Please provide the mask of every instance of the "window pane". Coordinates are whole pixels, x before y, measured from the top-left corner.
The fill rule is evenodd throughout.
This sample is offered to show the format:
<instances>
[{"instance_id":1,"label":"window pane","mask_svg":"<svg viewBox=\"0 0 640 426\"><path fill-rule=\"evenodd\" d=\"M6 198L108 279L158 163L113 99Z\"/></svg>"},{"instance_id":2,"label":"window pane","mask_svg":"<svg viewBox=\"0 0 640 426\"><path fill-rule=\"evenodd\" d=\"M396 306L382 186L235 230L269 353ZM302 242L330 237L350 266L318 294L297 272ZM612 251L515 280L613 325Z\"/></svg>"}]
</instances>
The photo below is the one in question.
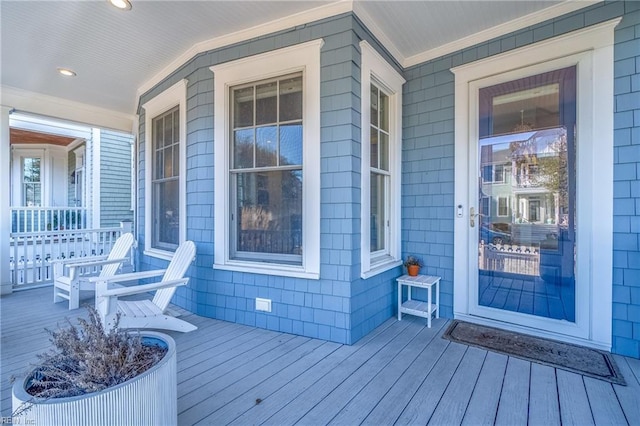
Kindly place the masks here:
<instances>
[{"instance_id":1,"label":"window pane","mask_svg":"<svg viewBox=\"0 0 640 426\"><path fill-rule=\"evenodd\" d=\"M180 138L179 133L179 109L175 109L173 113L173 137L172 141L173 143L177 143L178 142Z\"/></svg>"},{"instance_id":2,"label":"window pane","mask_svg":"<svg viewBox=\"0 0 640 426\"><path fill-rule=\"evenodd\" d=\"M234 161L233 168L248 168L253 167L253 157L254 135L254 129L247 129L245 130L238 130L234 132L234 142L233 155Z\"/></svg>"},{"instance_id":3,"label":"window pane","mask_svg":"<svg viewBox=\"0 0 640 426\"><path fill-rule=\"evenodd\" d=\"M234 121L233 126L234 128L245 127L253 125L253 87L250 87L242 89L237 89L233 91L234 109Z\"/></svg>"},{"instance_id":4,"label":"window pane","mask_svg":"<svg viewBox=\"0 0 640 426\"><path fill-rule=\"evenodd\" d=\"M277 82L271 82L269 83L257 86L256 91L256 125L276 123L277 119Z\"/></svg>"},{"instance_id":5,"label":"window pane","mask_svg":"<svg viewBox=\"0 0 640 426\"><path fill-rule=\"evenodd\" d=\"M380 121L379 128L387 132L389 131L389 97L384 93L380 90L380 97L379 114L380 116L379 121Z\"/></svg>"},{"instance_id":6,"label":"window pane","mask_svg":"<svg viewBox=\"0 0 640 426\"><path fill-rule=\"evenodd\" d=\"M378 159L378 131L375 127L371 127L370 136L370 166L374 168L379 168Z\"/></svg>"},{"instance_id":7,"label":"window pane","mask_svg":"<svg viewBox=\"0 0 640 426\"><path fill-rule=\"evenodd\" d=\"M165 116L163 120L164 124L164 146L168 146L173 143L173 124L172 115L167 115L169 116Z\"/></svg>"},{"instance_id":8,"label":"window pane","mask_svg":"<svg viewBox=\"0 0 640 426\"><path fill-rule=\"evenodd\" d=\"M180 172L179 167L179 145L175 144L173 148L173 175L171 176L179 176Z\"/></svg>"},{"instance_id":9,"label":"window pane","mask_svg":"<svg viewBox=\"0 0 640 426\"><path fill-rule=\"evenodd\" d=\"M256 148L256 167L260 167L277 166L277 130L276 126L270 126L256 129L256 137L257 141Z\"/></svg>"},{"instance_id":10,"label":"window pane","mask_svg":"<svg viewBox=\"0 0 640 426\"><path fill-rule=\"evenodd\" d=\"M23 169L23 182L40 182L41 166L41 158L24 158Z\"/></svg>"},{"instance_id":11,"label":"window pane","mask_svg":"<svg viewBox=\"0 0 640 426\"><path fill-rule=\"evenodd\" d=\"M380 145L380 169L387 171L389 170L389 137L386 133L380 132L379 139Z\"/></svg>"},{"instance_id":12,"label":"window pane","mask_svg":"<svg viewBox=\"0 0 640 426\"><path fill-rule=\"evenodd\" d=\"M385 225L386 221L385 214L385 187L384 176L376 173L371 173L370 208L371 219L370 240L370 248L371 252L379 251L384 249L386 245L385 238Z\"/></svg>"},{"instance_id":13,"label":"window pane","mask_svg":"<svg viewBox=\"0 0 640 426\"><path fill-rule=\"evenodd\" d=\"M293 124L289 125L283 125L279 127L280 135L280 165L302 165L302 152L303 148L302 133L302 125L298 124Z\"/></svg>"},{"instance_id":14,"label":"window pane","mask_svg":"<svg viewBox=\"0 0 640 426\"><path fill-rule=\"evenodd\" d=\"M280 81L280 121L302 120L302 76Z\"/></svg>"},{"instance_id":15,"label":"window pane","mask_svg":"<svg viewBox=\"0 0 640 426\"><path fill-rule=\"evenodd\" d=\"M160 179L164 178L164 156L163 154L164 150L158 150L155 154L156 158L155 171L155 179Z\"/></svg>"},{"instance_id":16,"label":"window pane","mask_svg":"<svg viewBox=\"0 0 640 426\"><path fill-rule=\"evenodd\" d=\"M179 213L178 202L179 198L178 183L178 179L173 179L169 181L154 183L154 194L155 198L154 203L155 246L169 248L176 247L179 241Z\"/></svg>"},{"instance_id":17,"label":"window pane","mask_svg":"<svg viewBox=\"0 0 640 426\"><path fill-rule=\"evenodd\" d=\"M161 117L154 119L154 128L153 130L154 132L152 140L154 141L154 148L156 149L160 148L164 146L163 139L163 122L162 117Z\"/></svg>"},{"instance_id":18,"label":"window pane","mask_svg":"<svg viewBox=\"0 0 640 426\"><path fill-rule=\"evenodd\" d=\"M302 251L302 171L282 171L243 173L237 175L237 189L236 194L237 200L237 252L300 255Z\"/></svg>"},{"instance_id":19,"label":"window pane","mask_svg":"<svg viewBox=\"0 0 640 426\"><path fill-rule=\"evenodd\" d=\"M164 156L164 177L171 177L174 175L172 170L173 164L173 150L171 146L168 147L163 150Z\"/></svg>"},{"instance_id":20,"label":"window pane","mask_svg":"<svg viewBox=\"0 0 640 426\"><path fill-rule=\"evenodd\" d=\"M378 88L371 84L370 92L371 90L370 97L370 101L371 105L370 110L370 114L371 116L370 121L372 125L377 126L378 124Z\"/></svg>"}]
</instances>

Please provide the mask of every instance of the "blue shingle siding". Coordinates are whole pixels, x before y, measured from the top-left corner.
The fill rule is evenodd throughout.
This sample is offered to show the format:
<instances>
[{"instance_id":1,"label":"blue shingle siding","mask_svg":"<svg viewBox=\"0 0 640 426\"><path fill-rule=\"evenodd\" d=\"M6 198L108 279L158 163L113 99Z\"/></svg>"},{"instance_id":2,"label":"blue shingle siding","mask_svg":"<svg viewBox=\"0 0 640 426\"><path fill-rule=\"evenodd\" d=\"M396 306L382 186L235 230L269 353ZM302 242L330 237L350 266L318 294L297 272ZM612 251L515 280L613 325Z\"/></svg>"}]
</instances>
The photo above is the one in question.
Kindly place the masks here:
<instances>
[{"instance_id":1,"label":"blue shingle siding","mask_svg":"<svg viewBox=\"0 0 640 426\"><path fill-rule=\"evenodd\" d=\"M188 288L179 289L175 302L201 315L346 343L353 343L396 313L395 278L403 272L399 267L366 280L360 279L360 61L359 40L367 40L403 74L407 81L403 89L402 194L402 253L416 253L424 259L423 273L441 276L441 316L453 317L454 141L454 77L449 68L501 53L620 16L625 16L616 30L615 63L614 159L614 240L613 297L613 352L640 358L640 149L640 30L640 10L634 2L600 3L578 11L403 70L391 58L357 17L346 14L200 54L178 69L164 81L141 97L141 105L184 77L188 80L187 107L187 237L197 242L198 257L190 272L192 280ZM213 257L213 214L226 207L213 205L213 77L210 66L322 37L324 41L321 56L321 237L321 273L318 281L212 269ZM144 112L141 108L140 126L139 221L144 220ZM272 298L272 313L255 312L255 297ZM164 262L141 255L143 268L157 267ZM144 229L139 238L144 243Z\"/></svg>"},{"instance_id":2,"label":"blue shingle siding","mask_svg":"<svg viewBox=\"0 0 640 426\"><path fill-rule=\"evenodd\" d=\"M100 223L95 226L106 227L119 226L121 221L134 219L131 202L131 147L133 143L133 137L129 134L101 129L100 134L100 208L101 212Z\"/></svg>"}]
</instances>

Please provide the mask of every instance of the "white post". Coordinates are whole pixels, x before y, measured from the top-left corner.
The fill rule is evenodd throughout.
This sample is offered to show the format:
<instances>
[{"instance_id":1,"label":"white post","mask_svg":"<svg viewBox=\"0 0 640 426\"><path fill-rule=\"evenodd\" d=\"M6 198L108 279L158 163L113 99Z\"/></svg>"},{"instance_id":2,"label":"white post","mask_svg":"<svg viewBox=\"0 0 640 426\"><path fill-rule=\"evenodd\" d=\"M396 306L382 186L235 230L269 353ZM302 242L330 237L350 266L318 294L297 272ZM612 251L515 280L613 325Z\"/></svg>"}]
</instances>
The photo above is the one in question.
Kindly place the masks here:
<instances>
[{"instance_id":1,"label":"white post","mask_svg":"<svg viewBox=\"0 0 640 426\"><path fill-rule=\"evenodd\" d=\"M12 291L12 287L9 263L10 261L10 233L11 229L10 190L11 181L10 177L10 142L9 115L11 108L6 106L0 106L0 183L0 223L0 294L10 294Z\"/></svg>"}]
</instances>

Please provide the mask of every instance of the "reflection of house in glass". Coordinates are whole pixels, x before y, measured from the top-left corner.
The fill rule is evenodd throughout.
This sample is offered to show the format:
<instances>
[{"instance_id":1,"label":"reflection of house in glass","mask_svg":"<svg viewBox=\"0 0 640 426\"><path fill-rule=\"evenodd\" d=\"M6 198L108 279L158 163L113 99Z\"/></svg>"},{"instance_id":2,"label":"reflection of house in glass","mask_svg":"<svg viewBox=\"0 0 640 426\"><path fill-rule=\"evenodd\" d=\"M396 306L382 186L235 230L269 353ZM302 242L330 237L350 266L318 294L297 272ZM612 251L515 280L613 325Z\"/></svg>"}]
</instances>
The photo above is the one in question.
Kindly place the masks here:
<instances>
[{"instance_id":1,"label":"reflection of house in glass","mask_svg":"<svg viewBox=\"0 0 640 426\"><path fill-rule=\"evenodd\" d=\"M554 245L553 239L558 233L558 225L566 225L567 205L567 154L566 131L563 127L544 130L489 137L482 140L481 153L481 204L482 224L485 229L479 237L487 243L507 243L530 246L545 246Z\"/></svg>"}]
</instances>

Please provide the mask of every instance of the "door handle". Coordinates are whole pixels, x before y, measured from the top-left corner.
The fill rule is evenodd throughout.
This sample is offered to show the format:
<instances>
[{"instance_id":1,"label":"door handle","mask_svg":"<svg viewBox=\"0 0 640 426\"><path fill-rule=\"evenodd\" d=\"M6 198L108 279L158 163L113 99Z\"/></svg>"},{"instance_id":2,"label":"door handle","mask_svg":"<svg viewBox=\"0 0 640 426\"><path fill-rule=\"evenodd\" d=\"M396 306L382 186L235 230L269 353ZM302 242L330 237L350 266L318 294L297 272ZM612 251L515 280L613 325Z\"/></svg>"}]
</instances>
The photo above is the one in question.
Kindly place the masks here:
<instances>
[{"instance_id":1,"label":"door handle","mask_svg":"<svg viewBox=\"0 0 640 426\"><path fill-rule=\"evenodd\" d=\"M470 207L470 212L469 217L470 223L470 227L475 227L475 216L476 216L474 207Z\"/></svg>"}]
</instances>

